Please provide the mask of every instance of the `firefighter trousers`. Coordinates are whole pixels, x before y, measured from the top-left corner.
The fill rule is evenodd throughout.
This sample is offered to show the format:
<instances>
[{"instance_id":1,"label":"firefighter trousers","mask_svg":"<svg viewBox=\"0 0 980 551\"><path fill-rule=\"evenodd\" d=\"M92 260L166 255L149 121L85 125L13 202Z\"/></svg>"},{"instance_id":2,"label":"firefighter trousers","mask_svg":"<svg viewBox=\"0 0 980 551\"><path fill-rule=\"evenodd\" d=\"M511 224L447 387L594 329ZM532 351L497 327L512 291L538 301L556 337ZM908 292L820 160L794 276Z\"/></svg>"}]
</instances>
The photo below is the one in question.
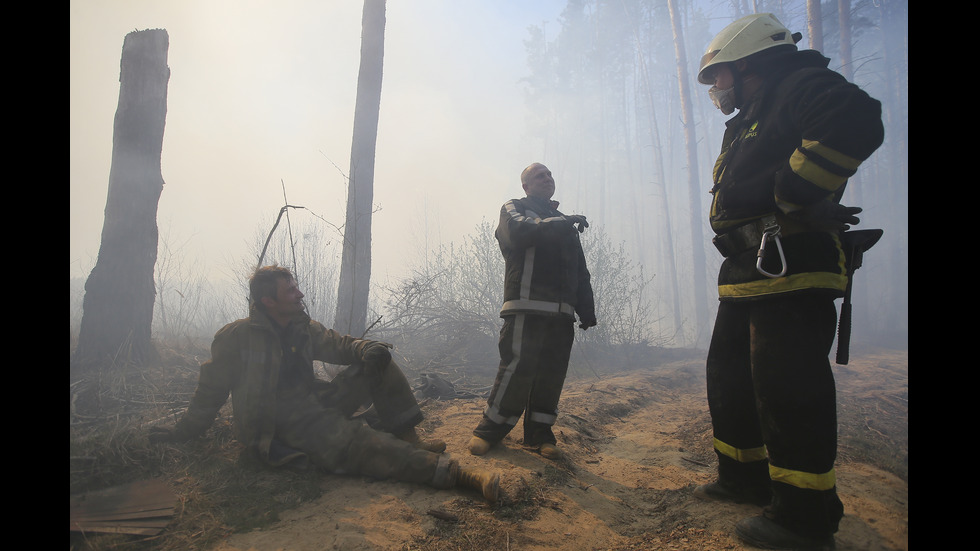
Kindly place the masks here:
<instances>
[{"instance_id":1,"label":"firefighter trousers","mask_svg":"<svg viewBox=\"0 0 980 551\"><path fill-rule=\"evenodd\" d=\"M834 468L837 449L836 398L835 384L828 357L835 335L836 311L833 297L813 293L745 302L721 302L707 358L707 391L714 433L714 446L719 459L719 482L731 486L764 491L771 484L773 502L764 514L792 530L817 537L835 533L844 509L837 495Z\"/></svg>"},{"instance_id":2,"label":"firefighter trousers","mask_svg":"<svg viewBox=\"0 0 980 551\"><path fill-rule=\"evenodd\" d=\"M566 374L571 349L574 339L574 320L566 317L520 314L505 316L498 345L501 361L482 421L473 434L490 442L497 442L509 433L523 413L524 417L524 444L530 446L557 442L552 430L557 418L557 408Z\"/></svg>"}]
</instances>

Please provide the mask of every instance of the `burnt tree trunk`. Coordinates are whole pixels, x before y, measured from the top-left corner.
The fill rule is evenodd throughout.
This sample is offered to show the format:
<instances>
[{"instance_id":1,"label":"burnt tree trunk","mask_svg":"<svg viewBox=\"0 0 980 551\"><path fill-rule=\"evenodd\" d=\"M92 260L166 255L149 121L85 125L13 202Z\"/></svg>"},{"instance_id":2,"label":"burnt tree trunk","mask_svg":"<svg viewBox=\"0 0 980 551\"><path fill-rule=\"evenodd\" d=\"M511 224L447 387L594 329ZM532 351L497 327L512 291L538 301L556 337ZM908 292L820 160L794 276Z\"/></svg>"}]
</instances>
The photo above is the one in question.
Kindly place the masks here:
<instances>
[{"instance_id":1,"label":"burnt tree trunk","mask_svg":"<svg viewBox=\"0 0 980 551\"><path fill-rule=\"evenodd\" d=\"M379 119L384 49L385 0L365 0L362 17L361 53L355 109L344 241L337 299L337 309L334 328L340 333L360 336L365 332L371 267L371 228L373 205L373 188L377 132Z\"/></svg>"},{"instance_id":2,"label":"burnt tree trunk","mask_svg":"<svg viewBox=\"0 0 980 551\"><path fill-rule=\"evenodd\" d=\"M113 144L105 217L97 263L86 281L79 340L71 366L85 369L117 362L143 363L154 355L150 334L155 293L153 275L158 243L157 206L164 182L161 171L161 158L170 71L167 65L169 38L165 29L130 32L125 38L122 50L119 99L114 121Z\"/></svg>"}]
</instances>

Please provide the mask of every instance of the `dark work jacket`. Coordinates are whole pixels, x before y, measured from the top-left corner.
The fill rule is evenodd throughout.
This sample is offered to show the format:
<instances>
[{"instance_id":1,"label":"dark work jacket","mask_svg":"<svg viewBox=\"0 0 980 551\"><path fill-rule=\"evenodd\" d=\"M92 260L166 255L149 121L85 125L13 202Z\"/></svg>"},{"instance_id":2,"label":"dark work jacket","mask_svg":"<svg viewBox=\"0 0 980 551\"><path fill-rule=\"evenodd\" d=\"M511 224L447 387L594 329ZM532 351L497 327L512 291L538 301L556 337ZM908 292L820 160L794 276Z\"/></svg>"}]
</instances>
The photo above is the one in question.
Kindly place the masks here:
<instances>
[{"instance_id":1,"label":"dark work jacket","mask_svg":"<svg viewBox=\"0 0 980 551\"><path fill-rule=\"evenodd\" d=\"M837 231L829 231L799 215L823 201L839 202L848 178L883 141L880 103L827 67L829 60L815 51L788 51L762 59L765 80L762 89L728 122L721 152L715 164L710 219L713 230L719 235L745 224L756 224L765 215L774 215L782 227L788 274L779 278L766 278L755 269L756 249L745 250L726 259L719 275L719 294L722 300L748 299L817 288L840 296L846 287L847 276ZM779 272L778 251L769 244L764 265L767 271Z\"/></svg>"},{"instance_id":2,"label":"dark work jacket","mask_svg":"<svg viewBox=\"0 0 980 551\"><path fill-rule=\"evenodd\" d=\"M568 220L546 200L533 197L509 200L501 207L499 223L495 235L505 262L504 304L500 316L522 313L562 316L574 319L574 312L584 322L595 321L595 308L590 274L587 267L578 232Z\"/></svg>"}]
</instances>

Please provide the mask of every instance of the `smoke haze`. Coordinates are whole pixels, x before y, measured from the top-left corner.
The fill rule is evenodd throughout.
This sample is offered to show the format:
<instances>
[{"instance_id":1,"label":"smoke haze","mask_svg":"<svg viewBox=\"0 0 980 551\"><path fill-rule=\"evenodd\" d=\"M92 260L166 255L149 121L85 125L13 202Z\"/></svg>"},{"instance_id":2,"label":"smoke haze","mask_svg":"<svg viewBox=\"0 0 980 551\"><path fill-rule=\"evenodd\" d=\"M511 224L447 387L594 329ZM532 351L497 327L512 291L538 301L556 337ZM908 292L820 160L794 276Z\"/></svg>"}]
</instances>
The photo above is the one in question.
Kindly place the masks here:
<instances>
[{"instance_id":1,"label":"smoke haze","mask_svg":"<svg viewBox=\"0 0 980 551\"><path fill-rule=\"evenodd\" d=\"M668 194L680 278L689 281L691 247L707 247L709 286L720 261L709 243L691 244L686 218L691 210L706 213L711 168L726 120L710 106L705 87L692 83L696 108L702 205L688 206L681 134L676 109L677 85L669 30L648 34L652 54L644 60L657 86L649 100L644 95L635 59L606 58L599 67L626 67L621 100L612 94L571 98L543 95L545 88L531 81L527 41L536 36L559 56L575 51L572 6L587 17L612 9L601 2L534 1L455 2L447 0L391 0L387 6L384 68L374 198L372 280L402 277L421 255L441 242L460 241L486 219L495 222L500 203L521 195L519 173L529 162L542 161L556 174L557 198L567 212L582 212L616 244L623 242L659 285L665 283L659 222L653 205ZM70 2L70 277L87 277L98 252L111 156L113 118L119 93L119 60L124 36L135 29L165 28L170 36L168 109L161 167L166 184L159 205L159 226L210 278L230 280L270 227L283 203L282 181L290 204L307 207L311 213L293 212L293 223L320 223L328 239L341 240L334 228L343 224L359 57L362 2L298 0L278 3L223 0L158 2L94 0ZM623 129L624 143L644 152L651 148L643 102L657 103L666 163L664 184L652 178L651 162L616 150L596 158L588 138L608 144L619 128L610 124L601 136L586 125L582 136L572 135L571 125L542 127L542 110L530 113L526 95L537 92L536 102L570 118L619 101L637 127ZM878 196L865 196L865 227L885 227L885 239L866 259L863 285L873 286L877 272L904 274L887 289L900 297L874 297L879 305L899 300L897 329L907 331L907 211L879 208ZM697 1L687 24L688 61L694 67L711 35L736 18L729 2ZM884 102L879 84L889 78L872 70L881 54L856 59L856 82ZM779 2L782 21L792 30L805 32L805 1ZM605 40L633 41L629 22L639 16L619 14L621 30ZM582 59L613 49L582 45ZM886 122L886 140L895 135L895 124L908 126L906 120ZM871 42L869 31L855 37L856 49ZM862 166L859 177L885 179ZM683 309L691 308L690 291L684 291ZM669 28L666 15L649 17ZM655 289L667 305L667 289ZM897 191L907 203L907 186Z\"/></svg>"}]
</instances>

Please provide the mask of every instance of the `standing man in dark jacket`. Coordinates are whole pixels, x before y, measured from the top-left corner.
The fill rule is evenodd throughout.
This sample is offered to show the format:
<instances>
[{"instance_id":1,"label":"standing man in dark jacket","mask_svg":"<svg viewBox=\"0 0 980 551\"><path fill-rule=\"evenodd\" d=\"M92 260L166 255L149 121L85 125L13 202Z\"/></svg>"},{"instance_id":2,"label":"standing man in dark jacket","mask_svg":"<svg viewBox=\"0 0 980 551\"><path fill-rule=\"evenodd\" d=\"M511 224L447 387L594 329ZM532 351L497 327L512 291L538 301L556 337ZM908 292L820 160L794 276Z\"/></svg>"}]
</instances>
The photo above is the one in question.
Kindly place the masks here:
<instances>
[{"instance_id":1,"label":"standing man in dark jacket","mask_svg":"<svg viewBox=\"0 0 980 551\"><path fill-rule=\"evenodd\" d=\"M405 377L391 358L388 344L342 336L308 317L302 300L304 296L289 270L275 265L257 269L250 281L251 315L219 329L212 344L212 359L202 364L198 386L187 411L174 428L155 428L149 438L155 442L181 442L204 434L231 393L235 434L248 451L270 466L311 465L330 471L427 484L441 489L467 485L482 492L486 499L495 502L499 493L499 475L462 467L444 453L444 441L421 441L415 427L423 417ZM376 430L351 417L360 406L373 401L384 430ZM312 361L317 360L349 366L329 382L315 378Z\"/></svg>"},{"instance_id":2,"label":"standing man in dark jacket","mask_svg":"<svg viewBox=\"0 0 980 551\"><path fill-rule=\"evenodd\" d=\"M557 418L557 407L565 378L572 344L576 313L582 330L597 325L590 277L578 235L589 225L582 215L564 215L557 210L558 202L550 200L555 191L555 182L549 169L540 163L533 163L522 172L521 181L527 197L506 202L501 208L499 224L495 234L505 261L504 303L500 314L504 321L499 340L500 367L482 419L469 444L470 453L483 456L515 426L519 418L524 414L524 445L536 448L545 458L558 459L562 455L552 430Z\"/></svg>"},{"instance_id":3,"label":"standing man in dark jacket","mask_svg":"<svg viewBox=\"0 0 980 551\"><path fill-rule=\"evenodd\" d=\"M828 359L836 324L835 298L842 297L848 279L839 235L861 210L839 204L847 180L883 140L880 103L827 67L829 60L815 51L797 51L798 34L793 35L772 14L756 14L735 21L714 38L701 62L698 81L714 85L708 93L724 115L740 110L728 123L721 152L714 168L710 219L717 247L725 258L718 277L720 303L707 361L708 398L719 465L717 481L694 490L702 498L769 505L762 515L744 519L735 525L738 537L765 549L832 549L843 507L837 495L834 466L837 448L835 383Z\"/></svg>"}]
</instances>

